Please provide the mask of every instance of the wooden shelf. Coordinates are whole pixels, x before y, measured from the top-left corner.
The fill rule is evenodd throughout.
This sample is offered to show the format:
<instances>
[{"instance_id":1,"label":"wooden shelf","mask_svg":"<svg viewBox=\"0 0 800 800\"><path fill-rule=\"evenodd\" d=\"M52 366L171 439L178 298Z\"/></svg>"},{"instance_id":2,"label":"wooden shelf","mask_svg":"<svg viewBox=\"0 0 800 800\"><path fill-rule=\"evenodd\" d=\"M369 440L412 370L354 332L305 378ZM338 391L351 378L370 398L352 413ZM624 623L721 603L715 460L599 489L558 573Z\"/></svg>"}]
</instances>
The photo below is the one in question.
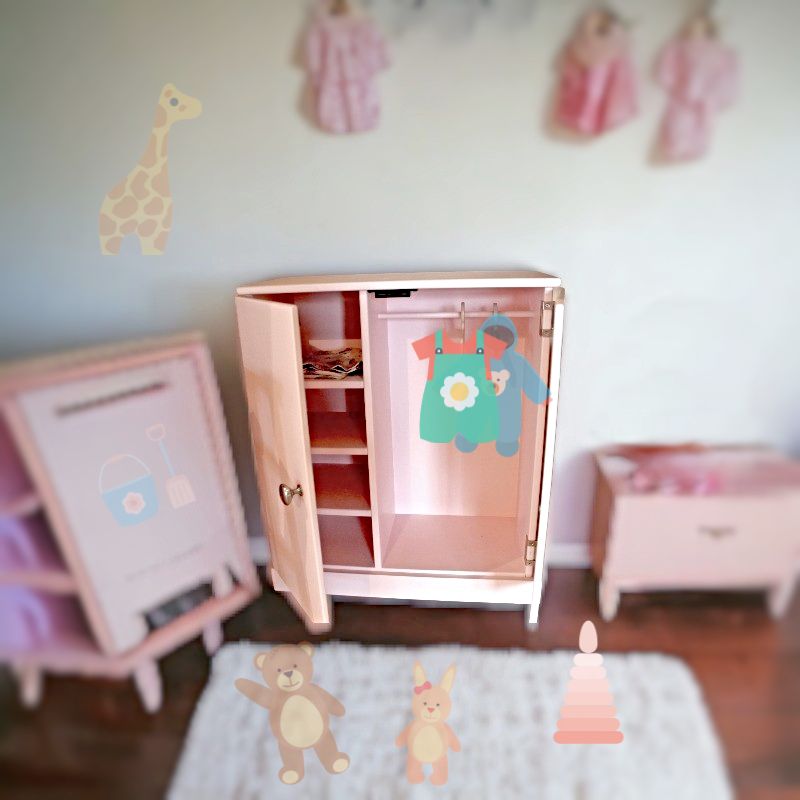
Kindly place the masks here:
<instances>
[{"instance_id":1,"label":"wooden shelf","mask_svg":"<svg viewBox=\"0 0 800 800\"><path fill-rule=\"evenodd\" d=\"M314 464L313 469L316 494L317 511L319 515L346 516L371 516L367 464L349 463L347 464Z\"/></svg>"},{"instance_id":2,"label":"wooden shelf","mask_svg":"<svg viewBox=\"0 0 800 800\"><path fill-rule=\"evenodd\" d=\"M0 502L0 519L5 518L14 518L27 516L34 513L40 509L42 505L41 500L35 492L31 491L12 501L4 502Z\"/></svg>"},{"instance_id":3,"label":"wooden shelf","mask_svg":"<svg viewBox=\"0 0 800 800\"><path fill-rule=\"evenodd\" d=\"M30 648L19 650L14 648L0 647L0 662L39 664L79 663L88 658L101 656L99 649L92 636L78 600L66 598L51 599L54 606L46 611L51 617L52 630L46 641L39 642Z\"/></svg>"},{"instance_id":4,"label":"wooden shelf","mask_svg":"<svg viewBox=\"0 0 800 800\"><path fill-rule=\"evenodd\" d=\"M388 569L499 575L522 578L524 574L524 547L518 533L516 518L431 515L398 515L386 518L387 524L381 526L383 568Z\"/></svg>"},{"instance_id":5,"label":"wooden shelf","mask_svg":"<svg viewBox=\"0 0 800 800\"><path fill-rule=\"evenodd\" d=\"M106 658L101 652L88 631L76 631L60 632L57 637L47 643L28 650L10 650L0 647L0 662L13 664L31 664L41 667L47 671L69 673L74 672L82 674L99 675L104 673L99 667L101 663L105 663Z\"/></svg>"},{"instance_id":6,"label":"wooden shelf","mask_svg":"<svg viewBox=\"0 0 800 800\"><path fill-rule=\"evenodd\" d=\"M43 517L37 517L20 524L24 525L24 547L15 546L13 537L0 546L0 585L16 585L51 593L62 594L77 594L77 584L72 574L67 569Z\"/></svg>"},{"instance_id":7,"label":"wooden shelf","mask_svg":"<svg viewBox=\"0 0 800 800\"><path fill-rule=\"evenodd\" d=\"M314 378L304 377L304 385L306 389L364 389L364 381L362 376L348 376L342 379L318 378Z\"/></svg>"},{"instance_id":8,"label":"wooden shelf","mask_svg":"<svg viewBox=\"0 0 800 800\"><path fill-rule=\"evenodd\" d=\"M319 527L323 564L327 566L374 567L373 546L370 520L363 517L343 517L321 516L319 520Z\"/></svg>"},{"instance_id":9,"label":"wooden shelf","mask_svg":"<svg viewBox=\"0 0 800 800\"><path fill-rule=\"evenodd\" d=\"M24 586L31 589L57 594L77 594L78 588L75 580L71 574L64 569L54 568L21 569L7 570L0 568L0 585L9 585Z\"/></svg>"},{"instance_id":10,"label":"wooden shelf","mask_svg":"<svg viewBox=\"0 0 800 800\"><path fill-rule=\"evenodd\" d=\"M312 454L354 455L367 455L367 450L365 420L363 416L358 416L344 412L309 412L308 419Z\"/></svg>"}]
</instances>

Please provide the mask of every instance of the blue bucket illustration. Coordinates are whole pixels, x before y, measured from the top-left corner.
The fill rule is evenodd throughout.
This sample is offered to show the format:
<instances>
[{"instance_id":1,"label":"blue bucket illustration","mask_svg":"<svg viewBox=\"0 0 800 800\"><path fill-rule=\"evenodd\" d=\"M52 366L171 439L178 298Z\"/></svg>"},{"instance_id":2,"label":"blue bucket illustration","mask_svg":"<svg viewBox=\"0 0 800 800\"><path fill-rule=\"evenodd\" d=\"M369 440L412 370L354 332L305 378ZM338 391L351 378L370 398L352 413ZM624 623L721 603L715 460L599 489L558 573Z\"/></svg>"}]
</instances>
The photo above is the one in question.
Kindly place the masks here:
<instances>
[{"instance_id":1,"label":"blue bucket illustration","mask_svg":"<svg viewBox=\"0 0 800 800\"><path fill-rule=\"evenodd\" d=\"M118 454L108 459L101 467L98 483L100 493L107 507L119 524L123 526L131 526L146 521L157 513L159 505L155 481L147 465L137 457L129 454Z\"/></svg>"}]
</instances>

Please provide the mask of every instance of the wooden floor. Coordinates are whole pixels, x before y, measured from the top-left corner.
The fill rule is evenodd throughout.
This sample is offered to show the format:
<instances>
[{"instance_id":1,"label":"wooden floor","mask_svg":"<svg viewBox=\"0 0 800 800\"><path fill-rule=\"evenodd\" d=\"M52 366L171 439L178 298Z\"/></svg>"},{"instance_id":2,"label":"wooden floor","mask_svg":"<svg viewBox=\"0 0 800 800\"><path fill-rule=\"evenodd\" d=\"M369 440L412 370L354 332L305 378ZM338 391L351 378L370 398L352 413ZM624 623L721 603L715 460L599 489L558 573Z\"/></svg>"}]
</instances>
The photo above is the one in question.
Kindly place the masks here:
<instances>
[{"instance_id":1,"label":"wooden floor","mask_svg":"<svg viewBox=\"0 0 800 800\"><path fill-rule=\"evenodd\" d=\"M597 623L602 651L659 651L684 658L699 679L725 750L738 798L800 799L800 597L796 597L787 617L777 623L769 619L760 595L671 595L624 595L619 615L611 624ZM55 678L47 680L44 705L34 713L21 709L9 674L0 671L0 798L162 798L177 759L193 708L208 676L208 662L198 641L192 643L162 661L166 700L163 710L153 717L143 712L131 683ZM532 650L574 649L580 623L586 618L597 619L595 579L587 571L553 570L546 588L540 626L536 632L526 631L520 612L337 603L334 638L364 642L417 645L441 642L456 642L494 648L520 647ZM264 597L226 624L226 640L296 641L309 637L282 598L266 589Z\"/></svg>"}]
</instances>

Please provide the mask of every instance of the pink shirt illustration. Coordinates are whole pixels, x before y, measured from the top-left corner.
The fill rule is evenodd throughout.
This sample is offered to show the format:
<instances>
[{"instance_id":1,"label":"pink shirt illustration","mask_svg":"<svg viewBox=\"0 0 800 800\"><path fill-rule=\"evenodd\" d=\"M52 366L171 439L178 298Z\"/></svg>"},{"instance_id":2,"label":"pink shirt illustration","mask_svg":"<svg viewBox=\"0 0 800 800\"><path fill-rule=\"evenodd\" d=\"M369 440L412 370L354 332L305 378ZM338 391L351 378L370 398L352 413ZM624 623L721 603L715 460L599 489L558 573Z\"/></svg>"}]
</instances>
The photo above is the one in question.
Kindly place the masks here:
<instances>
[{"instance_id":1,"label":"pink shirt illustration","mask_svg":"<svg viewBox=\"0 0 800 800\"><path fill-rule=\"evenodd\" d=\"M738 92L739 72L736 54L713 37L683 37L675 39L666 46L659 60L657 71L658 82L668 91L669 98L660 133L660 153L669 161L686 160L700 157L709 149L714 115L732 104Z\"/></svg>"},{"instance_id":2,"label":"pink shirt illustration","mask_svg":"<svg viewBox=\"0 0 800 800\"><path fill-rule=\"evenodd\" d=\"M419 360L429 359L427 379L431 380L434 376L434 357L436 353L435 334L431 334L411 343ZM469 339L464 343L452 341L447 335L442 337L443 344L442 353L451 354L472 353L476 351L476 333L473 333ZM490 359L499 359L506 349L506 343L488 334L484 338L487 369L487 377L491 376L489 365Z\"/></svg>"},{"instance_id":3,"label":"pink shirt illustration","mask_svg":"<svg viewBox=\"0 0 800 800\"><path fill-rule=\"evenodd\" d=\"M305 64L314 93L315 112L318 124L326 131L339 134L367 131L376 127L380 116L380 101L376 84L377 73L390 65L385 41L370 18L349 13L336 15L329 12L326 4L322 4L314 15L305 43Z\"/></svg>"},{"instance_id":4,"label":"pink shirt illustration","mask_svg":"<svg viewBox=\"0 0 800 800\"><path fill-rule=\"evenodd\" d=\"M635 115L638 109L636 78L630 55L629 37L621 22L607 11L592 10L583 17L576 32L565 48L560 65L560 78L556 107L556 118L561 125L578 133L594 136L620 125Z\"/></svg>"}]
</instances>

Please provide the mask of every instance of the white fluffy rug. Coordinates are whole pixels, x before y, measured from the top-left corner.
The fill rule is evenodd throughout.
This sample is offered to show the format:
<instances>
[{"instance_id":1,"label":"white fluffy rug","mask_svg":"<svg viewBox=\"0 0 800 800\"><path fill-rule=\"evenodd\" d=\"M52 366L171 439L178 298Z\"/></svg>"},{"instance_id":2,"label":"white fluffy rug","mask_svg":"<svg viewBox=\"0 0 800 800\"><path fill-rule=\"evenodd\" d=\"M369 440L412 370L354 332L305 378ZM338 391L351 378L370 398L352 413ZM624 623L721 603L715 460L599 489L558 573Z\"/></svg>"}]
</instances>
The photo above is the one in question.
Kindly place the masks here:
<instances>
[{"instance_id":1,"label":"white fluffy rug","mask_svg":"<svg viewBox=\"0 0 800 800\"><path fill-rule=\"evenodd\" d=\"M253 654L271 645L241 643L224 646L214 658L211 679L198 705L169 795L172 800L258 800L278 798L335 798L381 800L417 798L576 800L677 800L726 800L732 797L719 746L692 672L679 660L658 654L603 655L625 741L617 745L559 745L552 740L572 664L571 652L536 653L447 646L412 649L340 643L321 644L314 651L314 681L344 702L346 717L332 718L331 725L339 747L351 756L351 768L342 775L328 775L311 750L305 752L306 774L301 783L288 787L279 782L280 755L267 723L267 713L233 688L236 677L260 678L253 665ZM445 787L408 784L405 777L405 752L393 746L395 737L411 719L412 667L417 658L434 684L451 662L457 665L450 725L461 741L462 751L449 755L450 777Z\"/></svg>"}]
</instances>

